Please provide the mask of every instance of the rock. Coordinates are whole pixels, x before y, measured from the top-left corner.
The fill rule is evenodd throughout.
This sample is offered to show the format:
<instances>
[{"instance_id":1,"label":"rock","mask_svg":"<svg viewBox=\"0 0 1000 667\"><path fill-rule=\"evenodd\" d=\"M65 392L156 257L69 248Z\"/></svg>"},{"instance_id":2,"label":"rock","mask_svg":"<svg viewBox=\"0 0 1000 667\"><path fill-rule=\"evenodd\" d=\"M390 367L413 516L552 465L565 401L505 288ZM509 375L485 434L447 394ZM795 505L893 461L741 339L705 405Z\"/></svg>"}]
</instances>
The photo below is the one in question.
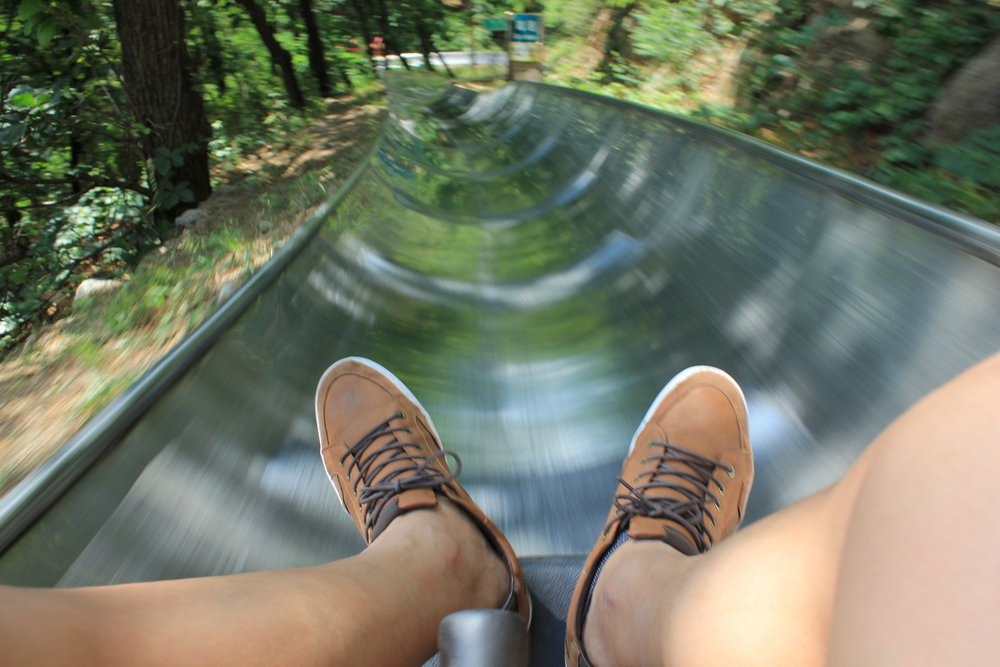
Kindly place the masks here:
<instances>
[{"instance_id":1,"label":"rock","mask_svg":"<svg viewBox=\"0 0 1000 667\"><path fill-rule=\"evenodd\" d=\"M946 144L959 142L969 130L986 127L1000 123L1000 36L992 40L981 52L953 74L944 87L926 117L928 131L924 138L926 144Z\"/></svg>"},{"instance_id":2,"label":"rock","mask_svg":"<svg viewBox=\"0 0 1000 667\"><path fill-rule=\"evenodd\" d=\"M233 281L225 281L220 287L216 299L216 303L220 304L226 301L239 289L240 285Z\"/></svg>"},{"instance_id":3,"label":"rock","mask_svg":"<svg viewBox=\"0 0 1000 667\"><path fill-rule=\"evenodd\" d=\"M867 72L889 54L892 48L889 42L877 32L869 19L862 17L856 17L844 25L823 27L819 30L815 41L806 54L809 60L808 68L831 73L835 72L838 66L845 64L861 72Z\"/></svg>"},{"instance_id":4,"label":"rock","mask_svg":"<svg viewBox=\"0 0 1000 667\"><path fill-rule=\"evenodd\" d=\"M120 280L112 279L88 278L81 282L76 288L73 300L73 304L97 294L105 293L120 288L124 282Z\"/></svg>"},{"instance_id":5,"label":"rock","mask_svg":"<svg viewBox=\"0 0 1000 667\"><path fill-rule=\"evenodd\" d=\"M199 209L193 208L185 211L175 219L175 225L180 228L187 228L196 226L199 221L204 217L206 211Z\"/></svg>"}]
</instances>

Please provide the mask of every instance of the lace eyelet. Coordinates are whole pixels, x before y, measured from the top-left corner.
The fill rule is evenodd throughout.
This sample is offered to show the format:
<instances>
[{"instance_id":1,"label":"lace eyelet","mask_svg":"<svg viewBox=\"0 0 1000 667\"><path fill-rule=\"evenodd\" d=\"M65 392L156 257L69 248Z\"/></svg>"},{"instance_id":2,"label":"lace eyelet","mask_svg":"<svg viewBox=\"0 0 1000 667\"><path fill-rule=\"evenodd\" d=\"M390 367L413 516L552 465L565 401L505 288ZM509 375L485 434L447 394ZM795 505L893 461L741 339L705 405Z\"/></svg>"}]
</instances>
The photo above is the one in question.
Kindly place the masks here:
<instances>
[{"instance_id":1,"label":"lace eyelet","mask_svg":"<svg viewBox=\"0 0 1000 667\"><path fill-rule=\"evenodd\" d=\"M412 435L413 433L412 429L408 428L407 427L404 431L405 434Z\"/></svg>"},{"instance_id":2,"label":"lace eyelet","mask_svg":"<svg viewBox=\"0 0 1000 667\"><path fill-rule=\"evenodd\" d=\"M400 411L398 414L398 418L402 419L406 419L407 417L405 413L406 412Z\"/></svg>"},{"instance_id":3,"label":"lace eyelet","mask_svg":"<svg viewBox=\"0 0 1000 667\"><path fill-rule=\"evenodd\" d=\"M725 494L725 486L723 485L719 485L719 495L724 496Z\"/></svg>"},{"instance_id":4,"label":"lace eyelet","mask_svg":"<svg viewBox=\"0 0 1000 667\"><path fill-rule=\"evenodd\" d=\"M715 503L714 503L716 508L721 510L721 505L716 499Z\"/></svg>"},{"instance_id":5,"label":"lace eyelet","mask_svg":"<svg viewBox=\"0 0 1000 667\"><path fill-rule=\"evenodd\" d=\"M731 479L735 477L735 469L733 466L729 466L726 471L728 475Z\"/></svg>"}]
</instances>

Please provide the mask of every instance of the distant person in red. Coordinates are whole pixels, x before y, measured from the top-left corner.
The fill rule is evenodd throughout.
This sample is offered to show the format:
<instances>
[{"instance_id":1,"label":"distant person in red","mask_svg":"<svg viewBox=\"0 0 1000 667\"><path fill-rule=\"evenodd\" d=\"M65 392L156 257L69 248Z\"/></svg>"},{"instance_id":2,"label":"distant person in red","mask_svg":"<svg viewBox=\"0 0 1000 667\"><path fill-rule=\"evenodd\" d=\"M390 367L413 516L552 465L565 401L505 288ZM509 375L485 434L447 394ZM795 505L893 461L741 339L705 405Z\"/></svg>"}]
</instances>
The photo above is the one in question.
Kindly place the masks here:
<instances>
[{"instance_id":1,"label":"distant person in red","mask_svg":"<svg viewBox=\"0 0 1000 667\"><path fill-rule=\"evenodd\" d=\"M355 52L359 51L359 45L358 41L356 37L350 37L348 40L348 51Z\"/></svg>"},{"instance_id":2,"label":"distant person in red","mask_svg":"<svg viewBox=\"0 0 1000 667\"><path fill-rule=\"evenodd\" d=\"M384 52L384 39L380 36L376 35L372 40L369 46L371 50L373 57L379 58L383 56Z\"/></svg>"}]
</instances>

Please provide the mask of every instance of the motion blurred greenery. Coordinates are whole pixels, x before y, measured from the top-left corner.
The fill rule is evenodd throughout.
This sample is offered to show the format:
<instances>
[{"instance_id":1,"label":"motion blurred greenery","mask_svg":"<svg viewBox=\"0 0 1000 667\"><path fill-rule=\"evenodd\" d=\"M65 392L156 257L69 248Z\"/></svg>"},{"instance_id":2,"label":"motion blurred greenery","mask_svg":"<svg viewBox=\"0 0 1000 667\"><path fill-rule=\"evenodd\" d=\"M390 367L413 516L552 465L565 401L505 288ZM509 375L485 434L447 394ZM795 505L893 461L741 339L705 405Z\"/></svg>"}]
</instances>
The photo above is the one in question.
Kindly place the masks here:
<instances>
[{"instance_id":1,"label":"motion blurred greenery","mask_svg":"<svg viewBox=\"0 0 1000 667\"><path fill-rule=\"evenodd\" d=\"M68 313L74 287L87 277L112 278L131 272L145 255L178 233L172 218L178 208L197 205L190 184L175 175L185 161L185 148L159 148L152 160L143 159L140 142L150 131L124 90L121 42L115 19L116 0L0 0L0 293L0 355L25 339L38 325ZM387 3L384 17L362 2L297 0L274 2L206 0L161 0L179 3L184 12L188 69L203 100L212 134L208 139L213 187L226 183L255 186L258 175L238 172L237 166L249 156L267 154L270 145L294 135L327 112L324 98L346 95L375 86L374 70L363 45L383 19L405 51L421 46L420 26L435 25L431 45L442 50L467 47L464 16L430 0ZM290 58L292 75L305 97L304 106L294 102L273 51L266 46L246 6L263 9L267 30ZM324 84L311 61L306 16L316 21L326 71Z\"/></svg>"},{"instance_id":2,"label":"motion blurred greenery","mask_svg":"<svg viewBox=\"0 0 1000 667\"><path fill-rule=\"evenodd\" d=\"M690 115L753 135L926 199L995 222L1000 220L1000 124L974 128L950 144L927 142L929 113L953 76L1000 33L1000 6L996 0L577 0L491 0L442 4L439 0L273 0L176 0L184 11L188 68L207 109L213 186L236 182L253 187L260 175L238 168L249 156L266 154L271 144L302 130L325 111L323 96L342 95L376 82L365 46L374 34L382 34L391 52L500 48L501 37L486 32L479 21L513 10L545 13L547 80ZM0 355L13 348L41 324L69 312L73 288L86 277L113 278L134 273L142 258L178 233L169 211L197 204L188 182L173 176L185 160L185 148L163 149L145 160L139 147L148 132L124 94L121 44L115 22L117 0L0 0L0 241ZM290 58L292 74L306 101L297 104L273 48L266 47L252 10L261 9L267 27ZM879 48L823 59L831 38L861 34ZM310 34L317 35L329 80L324 84L311 55ZM141 302L128 317L139 320L149 303Z\"/></svg>"},{"instance_id":3,"label":"motion blurred greenery","mask_svg":"<svg viewBox=\"0 0 1000 667\"><path fill-rule=\"evenodd\" d=\"M947 85L961 68L989 47L1000 31L1000 2L979 0L661 0L625 1L551 0L545 3L550 81L682 113L743 132L922 198L996 223L1000 221L1000 116L994 114L993 125L972 128L954 143L928 141L933 105L948 94ZM719 95L720 80L732 87L730 95Z\"/></svg>"}]
</instances>

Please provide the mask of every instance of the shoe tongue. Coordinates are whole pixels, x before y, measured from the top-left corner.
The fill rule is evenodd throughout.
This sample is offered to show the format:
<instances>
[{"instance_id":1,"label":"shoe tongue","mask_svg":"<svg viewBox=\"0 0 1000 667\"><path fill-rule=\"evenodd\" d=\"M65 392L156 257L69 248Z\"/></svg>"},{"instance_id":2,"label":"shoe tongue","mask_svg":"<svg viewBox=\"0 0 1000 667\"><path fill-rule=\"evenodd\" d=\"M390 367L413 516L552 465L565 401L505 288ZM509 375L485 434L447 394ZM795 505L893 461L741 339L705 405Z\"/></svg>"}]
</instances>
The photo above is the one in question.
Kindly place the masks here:
<instances>
[{"instance_id":1,"label":"shoe tongue","mask_svg":"<svg viewBox=\"0 0 1000 667\"><path fill-rule=\"evenodd\" d=\"M379 425L400 411L400 407L391 395L380 388L374 389L370 383L349 375L337 380L331 391L337 391L337 404L335 419L329 419L330 424L336 424L336 440L351 445L357 442ZM344 415L351 415L346 419Z\"/></svg>"},{"instance_id":2,"label":"shoe tongue","mask_svg":"<svg viewBox=\"0 0 1000 667\"><path fill-rule=\"evenodd\" d=\"M357 381L354 377L347 377L341 381L339 388L341 409L344 413L352 415L352 420L338 424L339 437L346 447L350 448L387 421L389 429L396 427L403 428L403 421L393 418L405 409L387 392L381 390L373 390L370 383ZM410 436L402 431L395 431L376 438L368 445L359 457L358 465L363 461L368 463L365 470L374 471L393 457L399 456L400 452L394 448L372 457L376 452L394 441L406 441ZM393 470L406 465L413 465L408 461L401 461L380 469L377 479L367 478L368 484L378 482ZM409 446L408 453L414 453L416 449Z\"/></svg>"}]
</instances>

